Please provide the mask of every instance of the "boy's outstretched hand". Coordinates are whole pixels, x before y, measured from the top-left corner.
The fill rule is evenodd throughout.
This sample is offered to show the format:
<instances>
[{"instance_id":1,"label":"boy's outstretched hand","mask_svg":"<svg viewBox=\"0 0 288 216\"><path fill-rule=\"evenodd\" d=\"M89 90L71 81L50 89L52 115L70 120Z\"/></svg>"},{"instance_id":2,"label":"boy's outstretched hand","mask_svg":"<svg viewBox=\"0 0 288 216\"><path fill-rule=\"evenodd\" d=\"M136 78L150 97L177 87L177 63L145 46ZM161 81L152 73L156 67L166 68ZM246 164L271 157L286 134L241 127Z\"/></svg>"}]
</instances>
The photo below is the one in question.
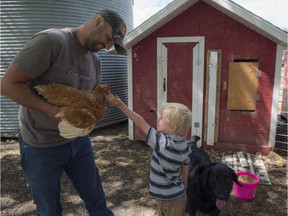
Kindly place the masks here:
<instances>
[{"instance_id":1,"label":"boy's outstretched hand","mask_svg":"<svg viewBox=\"0 0 288 216\"><path fill-rule=\"evenodd\" d=\"M106 96L106 98L109 103L114 106L118 106L117 107L123 104L122 100L117 96L112 95L114 94L108 94L110 95Z\"/></svg>"},{"instance_id":2,"label":"boy's outstretched hand","mask_svg":"<svg viewBox=\"0 0 288 216\"><path fill-rule=\"evenodd\" d=\"M106 96L107 101L112 105L117 107L119 109L130 119L147 135L150 128L150 126L140 115L133 111L128 108L125 104L118 96L114 96L113 94L110 94Z\"/></svg>"}]
</instances>

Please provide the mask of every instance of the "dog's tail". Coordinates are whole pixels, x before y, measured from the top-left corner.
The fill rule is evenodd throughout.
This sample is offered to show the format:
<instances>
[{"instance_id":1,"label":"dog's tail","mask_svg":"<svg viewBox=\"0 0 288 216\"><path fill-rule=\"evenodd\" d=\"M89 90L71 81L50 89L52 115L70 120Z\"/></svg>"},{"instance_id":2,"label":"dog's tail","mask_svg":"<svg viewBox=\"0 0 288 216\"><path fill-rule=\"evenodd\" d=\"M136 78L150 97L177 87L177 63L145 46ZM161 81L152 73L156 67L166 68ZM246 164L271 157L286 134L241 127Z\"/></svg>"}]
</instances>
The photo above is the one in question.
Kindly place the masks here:
<instances>
[{"instance_id":1,"label":"dog's tail","mask_svg":"<svg viewBox=\"0 0 288 216\"><path fill-rule=\"evenodd\" d=\"M196 135L195 135L193 136L192 136L189 142L189 146L190 145L192 149L197 148L197 143L200 139L200 137Z\"/></svg>"}]
</instances>

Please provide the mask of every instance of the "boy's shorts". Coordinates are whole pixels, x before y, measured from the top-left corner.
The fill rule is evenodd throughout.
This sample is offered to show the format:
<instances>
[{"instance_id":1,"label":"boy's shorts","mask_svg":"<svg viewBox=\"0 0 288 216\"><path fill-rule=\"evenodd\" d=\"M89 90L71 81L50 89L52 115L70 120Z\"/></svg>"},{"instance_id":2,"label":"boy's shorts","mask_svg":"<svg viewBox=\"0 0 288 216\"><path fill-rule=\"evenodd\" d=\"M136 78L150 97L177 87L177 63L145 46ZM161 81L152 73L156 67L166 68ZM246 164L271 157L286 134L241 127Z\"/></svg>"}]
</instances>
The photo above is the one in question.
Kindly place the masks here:
<instances>
[{"instance_id":1,"label":"boy's shorts","mask_svg":"<svg viewBox=\"0 0 288 216\"><path fill-rule=\"evenodd\" d=\"M172 200L159 200L158 203L158 216L183 216L185 215L186 201L186 193L180 197L177 198Z\"/></svg>"}]
</instances>

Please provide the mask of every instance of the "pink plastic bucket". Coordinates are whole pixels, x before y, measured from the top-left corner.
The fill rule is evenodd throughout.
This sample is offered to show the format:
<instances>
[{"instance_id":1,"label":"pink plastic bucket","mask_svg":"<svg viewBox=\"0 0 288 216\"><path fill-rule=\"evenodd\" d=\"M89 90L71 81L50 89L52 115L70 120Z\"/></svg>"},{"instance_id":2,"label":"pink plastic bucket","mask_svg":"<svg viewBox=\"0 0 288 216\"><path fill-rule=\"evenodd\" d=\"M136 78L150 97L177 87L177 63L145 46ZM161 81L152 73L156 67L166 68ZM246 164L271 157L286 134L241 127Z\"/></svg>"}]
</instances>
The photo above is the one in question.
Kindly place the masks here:
<instances>
[{"instance_id":1,"label":"pink plastic bucket","mask_svg":"<svg viewBox=\"0 0 288 216\"><path fill-rule=\"evenodd\" d=\"M254 198L255 196L256 190L260 180L258 176L249 172L244 172L238 171L240 172L236 172L237 176L248 176L254 179L255 181L256 182L249 183L243 182L239 182L243 185L242 187L237 185L234 181L233 185L234 191L234 195L240 199L246 200L250 200Z\"/></svg>"}]
</instances>

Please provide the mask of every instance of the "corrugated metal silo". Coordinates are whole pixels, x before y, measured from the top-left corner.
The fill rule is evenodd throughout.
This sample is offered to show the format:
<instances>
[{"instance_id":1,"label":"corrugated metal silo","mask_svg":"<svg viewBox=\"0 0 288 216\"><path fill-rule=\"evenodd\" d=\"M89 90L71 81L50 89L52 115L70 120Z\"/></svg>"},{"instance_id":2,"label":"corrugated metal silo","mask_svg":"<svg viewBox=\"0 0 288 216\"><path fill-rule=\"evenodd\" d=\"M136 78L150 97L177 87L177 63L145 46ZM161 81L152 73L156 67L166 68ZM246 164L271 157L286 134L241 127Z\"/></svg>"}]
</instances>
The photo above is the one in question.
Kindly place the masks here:
<instances>
[{"instance_id":1,"label":"corrugated metal silo","mask_svg":"<svg viewBox=\"0 0 288 216\"><path fill-rule=\"evenodd\" d=\"M51 28L76 27L82 24L96 14L96 12L102 9L111 9L117 12L122 16L126 23L128 32L132 30L133 26L133 0L112 0L108 1L104 0L63 0L59 1L49 0L40 0L36 1L32 0L1 0L1 60L0 75L2 77L13 58L20 51L31 36L40 31ZM117 94L127 103L127 93L128 89L127 82L127 57L108 53L101 51L99 53L102 60L103 75L102 82L109 82L112 92ZM19 132L18 119L18 112L19 106L8 98L1 95L1 133ZM115 108L109 108L108 112L102 121L97 127L102 127L125 120L126 118L120 111Z\"/></svg>"}]
</instances>

